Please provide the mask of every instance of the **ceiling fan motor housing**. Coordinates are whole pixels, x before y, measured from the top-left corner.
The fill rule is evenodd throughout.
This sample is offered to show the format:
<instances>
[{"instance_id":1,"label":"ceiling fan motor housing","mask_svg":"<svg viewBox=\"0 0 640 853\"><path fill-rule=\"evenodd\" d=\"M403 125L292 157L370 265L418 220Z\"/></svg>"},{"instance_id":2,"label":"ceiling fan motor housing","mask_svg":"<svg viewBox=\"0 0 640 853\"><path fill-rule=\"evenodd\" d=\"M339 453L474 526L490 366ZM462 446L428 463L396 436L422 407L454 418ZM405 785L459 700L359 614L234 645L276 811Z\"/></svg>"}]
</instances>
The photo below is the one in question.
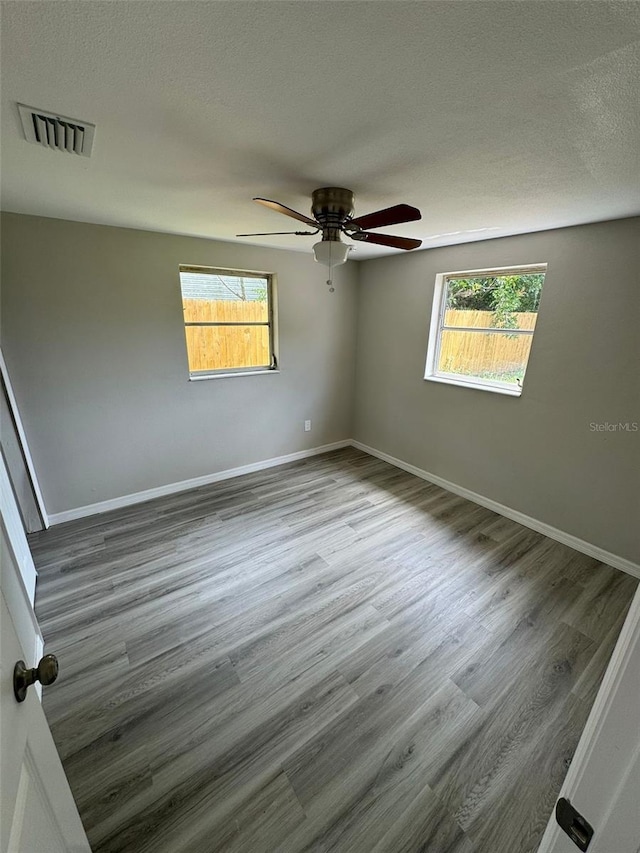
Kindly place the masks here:
<instances>
[{"instance_id":1,"label":"ceiling fan motor housing","mask_svg":"<svg viewBox=\"0 0 640 853\"><path fill-rule=\"evenodd\" d=\"M352 217L354 210L354 193L348 189L336 187L325 187L313 191L311 209L313 216L322 227L323 240L340 241L340 231L345 222Z\"/></svg>"},{"instance_id":2,"label":"ceiling fan motor housing","mask_svg":"<svg viewBox=\"0 0 640 853\"><path fill-rule=\"evenodd\" d=\"M399 204L354 218L354 193L349 189L337 187L326 187L313 190L311 211L313 219L276 201L256 196L254 201L268 208L302 222L315 230L311 231L277 232L268 233L293 233L297 235L313 235L321 231L322 235L321 243L330 243L335 246L342 245L341 233L354 240L361 241L406 250L418 248L421 244L421 239L401 237L394 235L373 233L373 229L421 219L421 214L419 209L406 204ZM267 236L264 232L236 236Z\"/></svg>"}]
</instances>

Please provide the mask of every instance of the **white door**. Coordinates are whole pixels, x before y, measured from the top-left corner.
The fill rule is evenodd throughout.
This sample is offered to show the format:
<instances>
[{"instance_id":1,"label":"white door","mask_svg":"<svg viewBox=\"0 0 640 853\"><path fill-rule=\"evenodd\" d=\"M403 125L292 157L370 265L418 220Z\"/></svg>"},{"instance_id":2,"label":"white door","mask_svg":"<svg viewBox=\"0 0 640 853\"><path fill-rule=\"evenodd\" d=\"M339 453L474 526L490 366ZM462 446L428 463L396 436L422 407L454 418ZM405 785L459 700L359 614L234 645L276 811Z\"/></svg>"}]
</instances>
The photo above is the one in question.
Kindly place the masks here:
<instances>
[{"instance_id":1,"label":"white door","mask_svg":"<svg viewBox=\"0 0 640 853\"><path fill-rule=\"evenodd\" d=\"M569 801L593 828L594 833L587 853L640 853L640 587L633 601L560 794ZM578 849L552 817L537 853L575 853Z\"/></svg>"},{"instance_id":2,"label":"white door","mask_svg":"<svg viewBox=\"0 0 640 853\"><path fill-rule=\"evenodd\" d=\"M90 848L44 714L36 687L30 687L25 701L18 704L13 693L13 670L16 662L23 659L29 667L35 666L42 649L42 641L33 610L33 592L30 580L35 573L13 495L10 490L4 462L0 456L1 503L0 548L0 853L90 853ZM55 684L45 689L55 690Z\"/></svg>"}]
</instances>

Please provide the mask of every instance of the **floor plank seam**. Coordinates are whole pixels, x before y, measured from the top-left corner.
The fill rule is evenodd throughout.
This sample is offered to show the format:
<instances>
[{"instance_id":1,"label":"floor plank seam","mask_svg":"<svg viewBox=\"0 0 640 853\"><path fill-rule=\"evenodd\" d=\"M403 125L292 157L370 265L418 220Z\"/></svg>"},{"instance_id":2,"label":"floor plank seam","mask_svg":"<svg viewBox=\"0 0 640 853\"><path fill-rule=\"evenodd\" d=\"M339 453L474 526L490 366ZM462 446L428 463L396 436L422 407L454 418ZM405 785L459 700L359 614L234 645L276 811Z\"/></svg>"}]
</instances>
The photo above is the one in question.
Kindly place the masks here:
<instances>
[{"instance_id":1,"label":"floor plank seam","mask_svg":"<svg viewBox=\"0 0 640 853\"><path fill-rule=\"evenodd\" d=\"M423 480L351 448L96 516L71 521L29 538L40 574L36 600L48 650L59 654L62 676L43 702L95 853L322 853L534 853L637 584L635 579Z\"/></svg>"}]
</instances>

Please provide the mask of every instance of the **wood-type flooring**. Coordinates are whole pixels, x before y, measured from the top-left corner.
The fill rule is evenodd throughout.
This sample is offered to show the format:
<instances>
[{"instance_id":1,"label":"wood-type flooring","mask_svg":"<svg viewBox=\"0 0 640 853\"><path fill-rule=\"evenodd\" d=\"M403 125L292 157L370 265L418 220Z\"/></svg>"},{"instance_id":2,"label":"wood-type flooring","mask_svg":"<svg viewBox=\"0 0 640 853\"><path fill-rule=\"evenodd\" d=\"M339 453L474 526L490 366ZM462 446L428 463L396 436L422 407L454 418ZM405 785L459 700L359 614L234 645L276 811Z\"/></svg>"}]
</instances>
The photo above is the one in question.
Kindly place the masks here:
<instances>
[{"instance_id":1,"label":"wood-type flooring","mask_svg":"<svg viewBox=\"0 0 640 853\"><path fill-rule=\"evenodd\" d=\"M44 691L44 707L94 853L529 853L536 850L637 585L631 577L357 450L347 449L65 524L29 537L39 574L36 607L48 650L60 658L60 679Z\"/></svg>"}]
</instances>

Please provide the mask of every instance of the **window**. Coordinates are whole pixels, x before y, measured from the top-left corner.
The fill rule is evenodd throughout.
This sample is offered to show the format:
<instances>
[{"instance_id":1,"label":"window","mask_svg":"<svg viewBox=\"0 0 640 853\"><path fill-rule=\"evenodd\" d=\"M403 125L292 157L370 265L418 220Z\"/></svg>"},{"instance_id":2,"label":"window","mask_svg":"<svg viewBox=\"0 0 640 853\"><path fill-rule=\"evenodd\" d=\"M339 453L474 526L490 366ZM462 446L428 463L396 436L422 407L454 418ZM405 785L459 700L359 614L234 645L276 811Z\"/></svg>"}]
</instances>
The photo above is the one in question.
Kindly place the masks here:
<instances>
[{"instance_id":1,"label":"window","mask_svg":"<svg viewBox=\"0 0 640 853\"><path fill-rule=\"evenodd\" d=\"M272 275L264 273L186 266L179 266L186 340L190 378L197 379L220 375L273 371L277 368L274 346Z\"/></svg>"},{"instance_id":2,"label":"window","mask_svg":"<svg viewBox=\"0 0 640 853\"><path fill-rule=\"evenodd\" d=\"M541 292L547 265L538 264L533 266L441 274L437 276L427 357L425 379L495 391L516 396L521 393L535 328Z\"/></svg>"}]
</instances>

